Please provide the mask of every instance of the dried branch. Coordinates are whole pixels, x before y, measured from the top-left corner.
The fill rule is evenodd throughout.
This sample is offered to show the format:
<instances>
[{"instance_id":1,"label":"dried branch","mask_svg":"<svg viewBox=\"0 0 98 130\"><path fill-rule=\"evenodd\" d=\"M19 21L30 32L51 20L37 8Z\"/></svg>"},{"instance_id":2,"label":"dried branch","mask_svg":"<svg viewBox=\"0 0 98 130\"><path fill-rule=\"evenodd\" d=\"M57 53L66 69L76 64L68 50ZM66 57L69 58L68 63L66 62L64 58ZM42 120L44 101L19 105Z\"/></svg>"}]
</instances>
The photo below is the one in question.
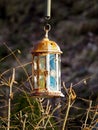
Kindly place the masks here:
<instances>
[{"instance_id":1,"label":"dried branch","mask_svg":"<svg viewBox=\"0 0 98 130\"><path fill-rule=\"evenodd\" d=\"M76 95L73 89L72 88L72 83L70 86L69 90L66 88L64 83L63 81L63 85L66 91L68 97L68 101L66 102L68 102L68 106L66 112L66 113L63 124L62 130L65 130L65 128L68 117L70 109L73 104L76 97Z\"/></svg>"},{"instance_id":2,"label":"dried branch","mask_svg":"<svg viewBox=\"0 0 98 130\"><path fill-rule=\"evenodd\" d=\"M13 98L12 87L15 80L15 69L13 69L13 72L11 81L9 85L10 90L9 94L8 105L8 121L7 130L11 129L10 128L10 121L11 109L11 99Z\"/></svg>"}]
</instances>

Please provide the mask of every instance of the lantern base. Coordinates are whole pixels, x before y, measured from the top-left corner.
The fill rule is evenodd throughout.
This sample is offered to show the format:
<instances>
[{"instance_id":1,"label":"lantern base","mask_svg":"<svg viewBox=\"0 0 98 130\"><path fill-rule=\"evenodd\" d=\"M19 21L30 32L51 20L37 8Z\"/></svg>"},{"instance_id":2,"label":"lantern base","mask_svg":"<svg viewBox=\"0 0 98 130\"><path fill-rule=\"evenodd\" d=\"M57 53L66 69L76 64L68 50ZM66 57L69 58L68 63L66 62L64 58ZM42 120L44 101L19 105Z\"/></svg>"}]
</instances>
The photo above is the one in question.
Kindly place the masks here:
<instances>
[{"instance_id":1,"label":"lantern base","mask_svg":"<svg viewBox=\"0 0 98 130\"><path fill-rule=\"evenodd\" d=\"M31 96L36 97L42 97L40 98L51 97L51 98L54 97L64 97L63 93L60 92L62 91L54 91L56 92L49 91L45 91L41 92L38 91L31 93Z\"/></svg>"}]
</instances>

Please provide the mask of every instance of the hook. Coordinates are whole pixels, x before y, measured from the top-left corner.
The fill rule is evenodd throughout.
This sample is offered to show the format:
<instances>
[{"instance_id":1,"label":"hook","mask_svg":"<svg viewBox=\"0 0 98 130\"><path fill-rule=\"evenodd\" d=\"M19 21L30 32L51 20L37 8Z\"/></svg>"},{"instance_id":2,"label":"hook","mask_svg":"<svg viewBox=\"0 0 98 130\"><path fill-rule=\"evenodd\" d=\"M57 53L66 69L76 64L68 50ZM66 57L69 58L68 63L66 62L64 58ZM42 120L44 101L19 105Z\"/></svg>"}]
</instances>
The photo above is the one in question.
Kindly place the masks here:
<instances>
[{"instance_id":1,"label":"hook","mask_svg":"<svg viewBox=\"0 0 98 130\"><path fill-rule=\"evenodd\" d=\"M46 24L44 27L45 34L45 38L48 38L48 32L50 31L51 27L51 25L50 24Z\"/></svg>"}]
</instances>

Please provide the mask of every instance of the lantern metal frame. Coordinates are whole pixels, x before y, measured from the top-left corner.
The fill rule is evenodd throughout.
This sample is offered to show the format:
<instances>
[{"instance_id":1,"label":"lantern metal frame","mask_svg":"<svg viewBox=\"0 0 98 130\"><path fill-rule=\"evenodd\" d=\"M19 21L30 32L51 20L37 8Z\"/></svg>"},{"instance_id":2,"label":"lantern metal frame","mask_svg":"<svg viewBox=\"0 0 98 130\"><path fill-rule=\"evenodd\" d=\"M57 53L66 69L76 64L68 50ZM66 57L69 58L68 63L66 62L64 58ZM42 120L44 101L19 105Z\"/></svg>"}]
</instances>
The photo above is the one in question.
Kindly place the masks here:
<instances>
[{"instance_id":1,"label":"lantern metal frame","mask_svg":"<svg viewBox=\"0 0 98 130\"><path fill-rule=\"evenodd\" d=\"M59 47L55 42L48 39L48 31L46 31L46 34L44 39L43 39L37 44L34 47L32 51L32 57L33 55L32 64L32 79L33 89L32 96L45 97L57 97L64 96L61 91L61 66L60 68L61 61L60 57L62 52Z\"/></svg>"}]
</instances>

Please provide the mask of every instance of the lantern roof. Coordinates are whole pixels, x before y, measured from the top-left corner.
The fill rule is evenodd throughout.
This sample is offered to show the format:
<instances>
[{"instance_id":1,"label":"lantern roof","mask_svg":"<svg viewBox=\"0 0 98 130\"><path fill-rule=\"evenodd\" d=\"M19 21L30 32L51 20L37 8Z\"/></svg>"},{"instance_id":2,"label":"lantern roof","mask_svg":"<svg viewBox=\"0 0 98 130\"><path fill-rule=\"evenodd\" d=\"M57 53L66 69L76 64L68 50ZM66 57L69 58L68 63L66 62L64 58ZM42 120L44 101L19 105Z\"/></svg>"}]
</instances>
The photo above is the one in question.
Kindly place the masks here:
<instances>
[{"instance_id":1,"label":"lantern roof","mask_svg":"<svg viewBox=\"0 0 98 130\"><path fill-rule=\"evenodd\" d=\"M62 51L61 51L59 46L58 46L56 42L52 41L47 38L43 38L42 40L35 45L31 53L33 54L36 53L62 53Z\"/></svg>"}]
</instances>

